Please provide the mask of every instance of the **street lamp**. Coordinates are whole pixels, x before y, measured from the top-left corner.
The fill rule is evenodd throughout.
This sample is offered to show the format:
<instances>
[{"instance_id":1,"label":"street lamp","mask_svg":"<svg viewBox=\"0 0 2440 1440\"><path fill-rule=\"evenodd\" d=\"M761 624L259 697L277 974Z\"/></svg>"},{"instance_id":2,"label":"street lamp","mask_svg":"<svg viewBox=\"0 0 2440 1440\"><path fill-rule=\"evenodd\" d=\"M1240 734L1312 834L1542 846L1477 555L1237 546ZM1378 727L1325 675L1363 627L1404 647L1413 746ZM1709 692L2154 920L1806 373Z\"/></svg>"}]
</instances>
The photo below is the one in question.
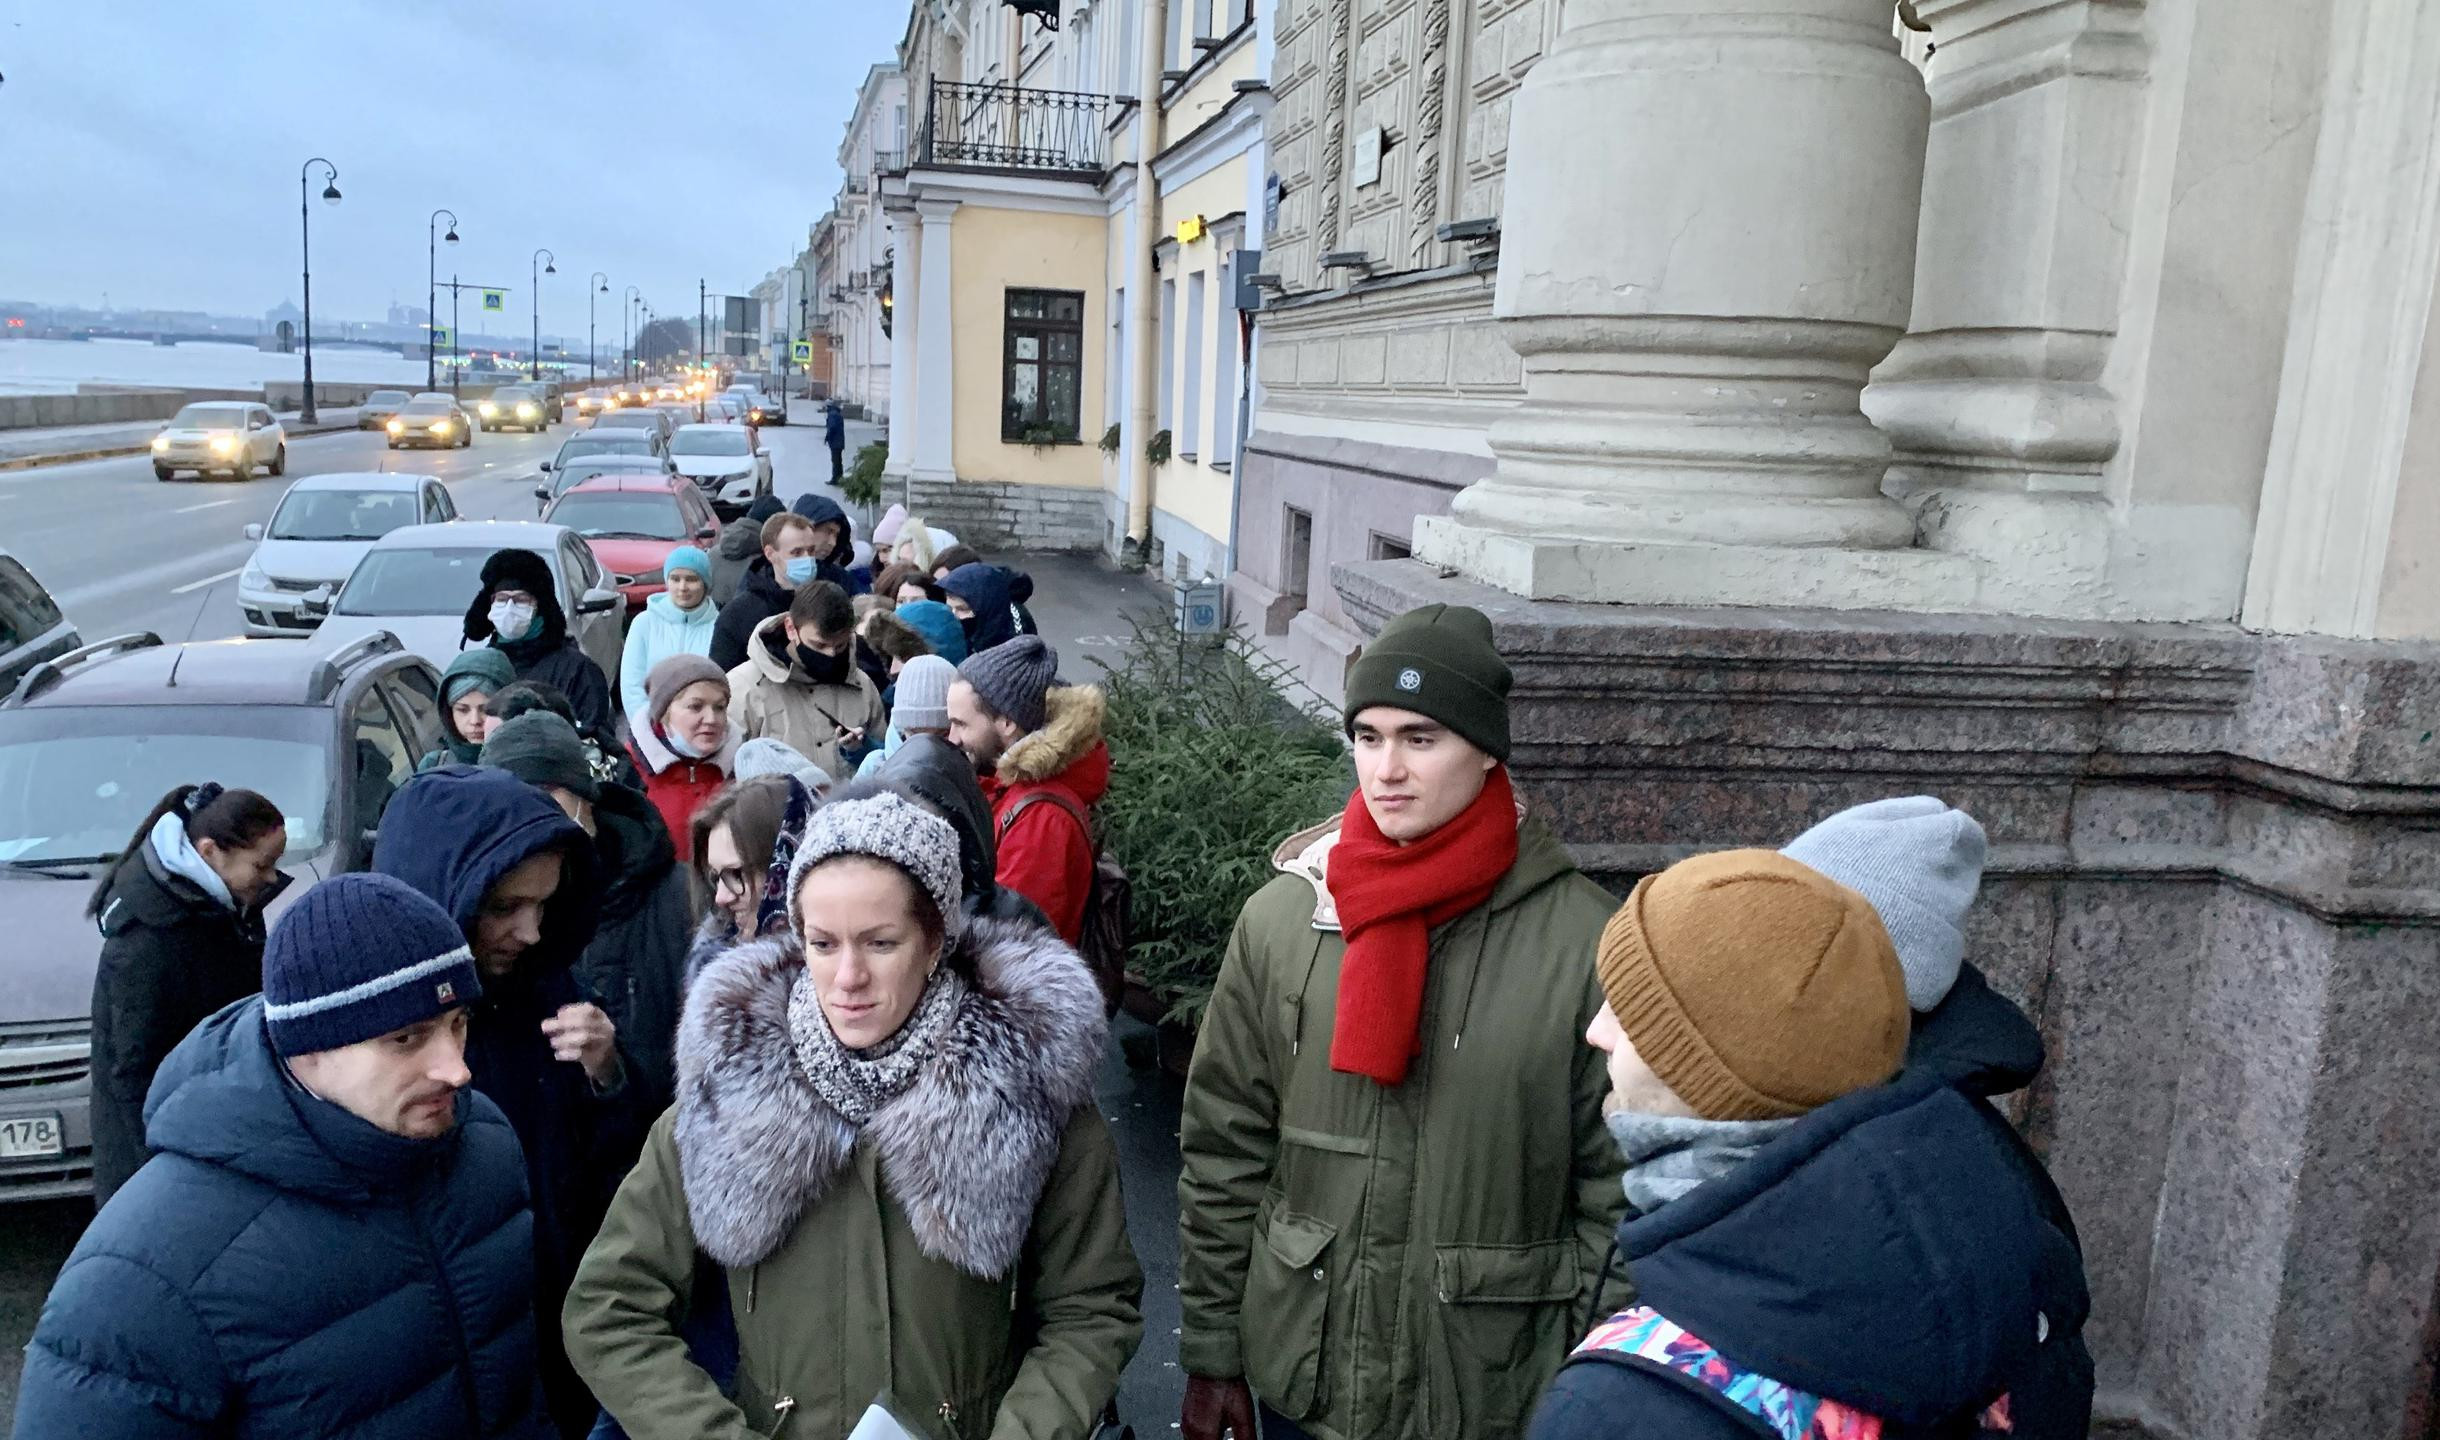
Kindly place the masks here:
<instances>
[{"instance_id":1,"label":"street lamp","mask_svg":"<svg viewBox=\"0 0 2440 1440\"><path fill-rule=\"evenodd\" d=\"M539 279L541 274L555 274L555 255L546 248L538 248L531 259L544 267L532 278L532 347L530 351L530 378L538 383L540 379L539 350Z\"/></svg>"},{"instance_id":2,"label":"street lamp","mask_svg":"<svg viewBox=\"0 0 2440 1440\"><path fill-rule=\"evenodd\" d=\"M622 385L631 383L633 376L632 322L640 291L636 285L628 285L622 293L622 364L620 381Z\"/></svg>"},{"instance_id":3,"label":"street lamp","mask_svg":"<svg viewBox=\"0 0 2440 1440\"><path fill-rule=\"evenodd\" d=\"M300 208L302 233L304 363L304 396L300 418L303 423L312 424L318 421L315 399L312 352L310 273L310 205L308 177L312 167L319 164L330 173L322 197L325 203L336 205L342 197L335 185L336 173L335 165L317 156L304 163L300 171Z\"/></svg>"},{"instance_id":4,"label":"street lamp","mask_svg":"<svg viewBox=\"0 0 2440 1440\"><path fill-rule=\"evenodd\" d=\"M433 233L441 216L448 215L449 228L444 240L453 245L460 242L455 226L460 222L453 212L445 209L435 209L428 223L427 355L427 369L426 390L436 388L435 380L437 315L436 248L437 242Z\"/></svg>"},{"instance_id":5,"label":"street lamp","mask_svg":"<svg viewBox=\"0 0 2440 1440\"><path fill-rule=\"evenodd\" d=\"M606 276L603 272L596 271L588 279L596 288L588 292L588 385L597 384L597 347L595 337L595 294L607 293Z\"/></svg>"}]
</instances>

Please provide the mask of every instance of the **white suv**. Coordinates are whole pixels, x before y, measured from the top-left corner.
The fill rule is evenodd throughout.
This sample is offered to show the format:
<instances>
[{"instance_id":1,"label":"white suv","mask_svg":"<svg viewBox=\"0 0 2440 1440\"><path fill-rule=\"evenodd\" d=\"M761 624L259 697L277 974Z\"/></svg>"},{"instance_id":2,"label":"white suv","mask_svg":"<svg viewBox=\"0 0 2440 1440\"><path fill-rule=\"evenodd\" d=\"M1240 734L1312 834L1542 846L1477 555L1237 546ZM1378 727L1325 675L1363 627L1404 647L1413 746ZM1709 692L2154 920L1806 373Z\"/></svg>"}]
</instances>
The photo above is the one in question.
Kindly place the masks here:
<instances>
[{"instance_id":1,"label":"white suv","mask_svg":"<svg viewBox=\"0 0 2440 1440\"><path fill-rule=\"evenodd\" d=\"M267 405L240 402L204 402L183 406L151 444L151 455L157 479L167 481L182 469L204 474L218 471L242 480L250 478L257 466L267 467L272 476L284 475L287 462L284 427Z\"/></svg>"}]
</instances>

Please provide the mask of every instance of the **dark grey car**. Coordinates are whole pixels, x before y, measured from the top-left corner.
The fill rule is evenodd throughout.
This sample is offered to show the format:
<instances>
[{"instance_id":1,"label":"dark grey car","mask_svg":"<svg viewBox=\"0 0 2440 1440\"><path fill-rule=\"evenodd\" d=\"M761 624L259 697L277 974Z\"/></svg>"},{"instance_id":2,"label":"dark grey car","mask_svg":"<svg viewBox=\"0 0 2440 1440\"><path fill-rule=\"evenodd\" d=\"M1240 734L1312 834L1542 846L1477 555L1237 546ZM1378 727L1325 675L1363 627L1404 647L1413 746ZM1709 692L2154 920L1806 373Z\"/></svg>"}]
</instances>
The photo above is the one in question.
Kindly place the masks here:
<instances>
[{"instance_id":1,"label":"dark grey car","mask_svg":"<svg viewBox=\"0 0 2440 1440\"><path fill-rule=\"evenodd\" d=\"M5 551L0 551L0 698L13 691L25 672L37 663L66 653L80 645L78 633L66 620L50 594L22 564Z\"/></svg>"},{"instance_id":2,"label":"dark grey car","mask_svg":"<svg viewBox=\"0 0 2440 1440\"><path fill-rule=\"evenodd\" d=\"M294 878L274 911L329 875L367 867L382 808L440 735L439 676L382 631L328 653L297 645L233 640L169 646L150 634L117 637L35 665L0 707L0 931L10 938L0 949L0 1202L86 1193L90 1186L89 1011L100 938L83 905L107 865L160 796L180 784L209 780L262 792L287 816L289 850L281 868Z\"/></svg>"}]
</instances>

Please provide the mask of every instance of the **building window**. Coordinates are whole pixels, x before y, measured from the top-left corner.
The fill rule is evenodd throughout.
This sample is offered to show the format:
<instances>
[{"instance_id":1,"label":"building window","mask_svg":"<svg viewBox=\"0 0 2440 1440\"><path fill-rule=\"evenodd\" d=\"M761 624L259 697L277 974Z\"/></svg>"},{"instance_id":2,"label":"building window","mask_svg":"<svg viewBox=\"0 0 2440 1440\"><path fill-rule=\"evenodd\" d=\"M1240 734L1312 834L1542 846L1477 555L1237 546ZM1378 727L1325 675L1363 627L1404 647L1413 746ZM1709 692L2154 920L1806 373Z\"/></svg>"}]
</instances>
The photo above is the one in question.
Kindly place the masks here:
<instances>
[{"instance_id":1,"label":"building window","mask_svg":"<svg viewBox=\"0 0 2440 1440\"><path fill-rule=\"evenodd\" d=\"M1214 433L1210 450L1212 464L1219 466L1233 465L1236 455L1239 391L1238 369L1241 327L1234 301L1236 281L1234 258L1222 267L1213 317L1216 344L1214 349L1215 381L1213 400Z\"/></svg>"},{"instance_id":2,"label":"building window","mask_svg":"<svg viewBox=\"0 0 2440 1440\"><path fill-rule=\"evenodd\" d=\"M1045 438L1072 442L1080 436L1081 337L1084 296L1080 293L1010 288L1005 294L1003 440L1036 443Z\"/></svg>"},{"instance_id":3,"label":"building window","mask_svg":"<svg viewBox=\"0 0 2440 1440\"><path fill-rule=\"evenodd\" d=\"M1368 557L1373 560L1404 559L1411 557L1411 543L1377 532L1371 532L1369 538Z\"/></svg>"},{"instance_id":4,"label":"building window","mask_svg":"<svg viewBox=\"0 0 2440 1440\"><path fill-rule=\"evenodd\" d=\"M1283 566L1281 589L1283 596L1292 599L1299 610L1306 608L1309 596L1309 573L1311 568L1313 523L1310 512L1290 506L1285 508L1285 523Z\"/></svg>"},{"instance_id":5,"label":"building window","mask_svg":"<svg viewBox=\"0 0 2440 1440\"><path fill-rule=\"evenodd\" d=\"M1124 386L1132 372L1127 356L1125 319L1127 312L1125 288L1114 289L1111 304L1111 333L1105 379L1105 425L1123 425L1127 420L1129 411Z\"/></svg>"},{"instance_id":6,"label":"building window","mask_svg":"<svg viewBox=\"0 0 2440 1440\"><path fill-rule=\"evenodd\" d=\"M1171 430L1174 415L1175 345L1177 306L1176 281L1172 278L1163 280L1159 301L1157 335L1150 340L1160 346L1159 375L1156 430Z\"/></svg>"},{"instance_id":7,"label":"building window","mask_svg":"<svg viewBox=\"0 0 2440 1440\"><path fill-rule=\"evenodd\" d=\"M1202 387L1204 351L1204 316L1207 278L1204 272L1198 270L1187 277L1187 304L1184 326L1184 389L1181 409L1182 421L1174 442L1174 450L1183 459L1194 460L1201 451Z\"/></svg>"}]
</instances>

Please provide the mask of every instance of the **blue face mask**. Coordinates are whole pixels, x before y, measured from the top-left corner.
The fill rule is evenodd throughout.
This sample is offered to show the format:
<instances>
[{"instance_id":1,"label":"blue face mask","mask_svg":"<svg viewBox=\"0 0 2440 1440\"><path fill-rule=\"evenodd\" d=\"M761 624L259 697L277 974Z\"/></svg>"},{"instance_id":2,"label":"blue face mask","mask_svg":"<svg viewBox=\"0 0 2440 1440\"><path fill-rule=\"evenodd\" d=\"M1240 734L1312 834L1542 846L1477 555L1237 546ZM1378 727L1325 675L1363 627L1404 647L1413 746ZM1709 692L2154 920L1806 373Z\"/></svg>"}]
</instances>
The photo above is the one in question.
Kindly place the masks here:
<instances>
[{"instance_id":1,"label":"blue face mask","mask_svg":"<svg viewBox=\"0 0 2440 1440\"><path fill-rule=\"evenodd\" d=\"M791 585L800 585L814 578L817 567L817 561L808 555L788 558L785 568L785 575Z\"/></svg>"}]
</instances>

